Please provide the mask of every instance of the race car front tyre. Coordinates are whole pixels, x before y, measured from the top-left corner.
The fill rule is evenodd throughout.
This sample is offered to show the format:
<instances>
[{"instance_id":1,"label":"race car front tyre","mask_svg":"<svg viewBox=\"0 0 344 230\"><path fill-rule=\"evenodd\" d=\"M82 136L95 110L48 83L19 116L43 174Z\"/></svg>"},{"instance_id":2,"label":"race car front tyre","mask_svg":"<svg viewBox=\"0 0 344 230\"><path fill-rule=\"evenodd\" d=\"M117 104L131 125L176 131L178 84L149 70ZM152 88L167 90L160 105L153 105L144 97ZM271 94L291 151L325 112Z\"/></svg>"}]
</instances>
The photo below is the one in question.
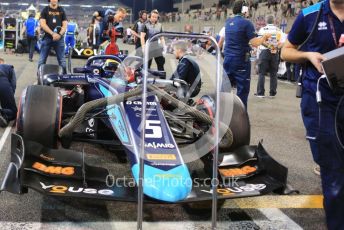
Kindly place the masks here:
<instances>
[{"instance_id":1,"label":"race car front tyre","mask_svg":"<svg viewBox=\"0 0 344 230\"><path fill-rule=\"evenodd\" d=\"M62 99L59 95L58 88L37 85L33 85L28 87L22 96L17 119L17 133L23 137L24 141L32 141L37 142L49 148L57 148L58 140L58 136L57 136L60 126L62 105L61 101Z\"/></svg>"}]
</instances>

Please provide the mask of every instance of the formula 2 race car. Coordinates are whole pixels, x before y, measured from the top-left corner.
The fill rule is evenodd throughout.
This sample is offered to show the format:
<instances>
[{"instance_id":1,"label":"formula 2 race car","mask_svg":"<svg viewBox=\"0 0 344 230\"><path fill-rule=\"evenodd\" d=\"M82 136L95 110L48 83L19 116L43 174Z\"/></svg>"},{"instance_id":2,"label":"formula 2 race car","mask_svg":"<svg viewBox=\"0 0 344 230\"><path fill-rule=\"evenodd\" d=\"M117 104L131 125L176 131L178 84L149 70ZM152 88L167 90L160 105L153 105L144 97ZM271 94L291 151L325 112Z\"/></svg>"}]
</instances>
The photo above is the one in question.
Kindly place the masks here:
<instances>
[{"instance_id":1,"label":"formula 2 race car","mask_svg":"<svg viewBox=\"0 0 344 230\"><path fill-rule=\"evenodd\" d=\"M83 68L75 68L73 74L63 74L59 66L43 65L38 74L38 85L30 86L22 93L17 120L17 130L11 140L11 160L0 190L22 195L31 189L47 195L137 202L137 185L139 175L139 155L141 130L142 102L141 90L142 70L142 59L138 57L128 57L124 59L109 55L90 57ZM200 95L200 99L194 102L187 97L188 86L183 80L165 80L166 73L157 71L149 71L147 106L147 116L145 128L144 177L143 184L144 200L150 202L170 202L177 203L212 200L211 169L213 154L213 120L215 112L220 111L221 131L220 137L217 187L218 199L228 199L242 197L257 196L273 192L284 193L287 187L287 169L270 157L260 142L257 146L250 145L250 126L247 112L239 98L231 93L221 91L220 104L228 106L228 111L216 109L212 95ZM126 186L126 182L110 176L108 169L102 167L101 162L91 165L85 159L86 153L69 149L73 142L86 142L107 147L116 155L126 156L134 182L134 186ZM203 162L203 167L193 169L193 161Z\"/></svg>"}]
</instances>

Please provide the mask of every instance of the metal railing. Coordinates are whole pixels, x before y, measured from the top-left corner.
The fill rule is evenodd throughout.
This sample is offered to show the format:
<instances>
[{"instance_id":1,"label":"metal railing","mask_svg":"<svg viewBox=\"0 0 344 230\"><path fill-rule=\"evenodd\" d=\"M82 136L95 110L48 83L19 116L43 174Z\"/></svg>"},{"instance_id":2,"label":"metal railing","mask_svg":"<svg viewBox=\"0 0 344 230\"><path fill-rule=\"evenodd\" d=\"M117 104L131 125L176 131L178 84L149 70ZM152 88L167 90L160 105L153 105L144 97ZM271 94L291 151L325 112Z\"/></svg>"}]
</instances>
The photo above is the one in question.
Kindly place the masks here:
<instances>
[{"instance_id":1,"label":"metal railing","mask_svg":"<svg viewBox=\"0 0 344 230\"><path fill-rule=\"evenodd\" d=\"M216 72L216 109L215 120L213 121L213 125L215 128L214 148L213 161L213 175L212 182L217 181L218 176L217 167L218 157L219 129L220 100L221 82L221 54L220 49L214 37L198 34L172 33L164 32L155 35L148 40L145 47L144 54L144 75L142 91L142 112L141 116L142 120L141 129L141 139L139 157L139 168L138 191L138 198L137 221L137 229L140 230L142 229L143 217L143 191L144 169L145 136L147 92L148 66L149 54L151 43L161 37L180 38L205 39L210 40L215 46L217 54L216 57L217 61ZM216 229L217 225L217 183L212 183L212 229Z\"/></svg>"}]
</instances>

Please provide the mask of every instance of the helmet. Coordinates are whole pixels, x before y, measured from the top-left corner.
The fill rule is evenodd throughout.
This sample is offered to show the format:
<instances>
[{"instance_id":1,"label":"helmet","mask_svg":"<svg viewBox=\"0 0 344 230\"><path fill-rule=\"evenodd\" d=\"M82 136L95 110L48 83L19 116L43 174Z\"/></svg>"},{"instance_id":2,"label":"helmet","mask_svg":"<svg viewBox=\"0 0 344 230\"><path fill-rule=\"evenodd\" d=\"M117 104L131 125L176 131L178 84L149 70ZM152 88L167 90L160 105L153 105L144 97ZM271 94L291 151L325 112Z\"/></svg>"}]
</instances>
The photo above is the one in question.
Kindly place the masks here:
<instances>
[{"instance_id":1,"label":"helmet","mask_svg":"<svg viewBox=\"0 0 344 230\"><path fill-rule=\"evenodd\" d=\"M116 61L111 59L107 59L104 64L103 67L103 69L105 73L107 76L112 77L113 75L113 73L115 73L119 65L119 62Z\"/></svg>"}]
</instances>

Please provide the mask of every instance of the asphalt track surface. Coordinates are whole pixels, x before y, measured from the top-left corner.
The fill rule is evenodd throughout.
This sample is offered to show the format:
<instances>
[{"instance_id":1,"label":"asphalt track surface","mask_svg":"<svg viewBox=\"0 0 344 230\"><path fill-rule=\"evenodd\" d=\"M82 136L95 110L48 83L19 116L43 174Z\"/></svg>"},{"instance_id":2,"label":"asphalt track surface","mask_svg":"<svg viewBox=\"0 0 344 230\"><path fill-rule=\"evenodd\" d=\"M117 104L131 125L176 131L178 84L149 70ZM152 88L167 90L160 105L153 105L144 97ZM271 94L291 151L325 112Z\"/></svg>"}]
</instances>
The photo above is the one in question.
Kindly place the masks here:
<instances>
[{"instance_id":1,"label":"asphalt track surface","mask_svg":"<svg viewBox=\"0 0 344 230\"><path fill-rule=\"evenodd\" d=\"M243 199L227 200L218 213L218 229L326 229L321 193L320 178L312 172L314 166L300 116L299 99L295 98L295 85L279 81L277 97L273 98L257 98L253 96L257 82L257 76L252 74L251 90L248 107L251 125L251 144L256 144L263 139L265 149L278 161L289 168L289 184L294 188L300 191L300 195L280 196L272 194L268 196ZM136 229L136 204L132 203L76 200L45 197L33 190L21 196L8 193L0 193L0 229ZM211 229L210 212L206 210L188 212L183 205L168 204L163 205L144 204L144 229ZM28 62L27 55L4 54L1 50L0 56L4 57L6 62L14 65L17 75L17 83L16 100L24 88L36 82L36 72L38 55L35 53L34 62ZM3 178L5 171L10 160L10 133L16 129L9 127L5 129L0 127L0 178ZM113 156L107 151L100 147L86 144L74 144L73 148L79 150L83 149L90 154L88 158L96 160L100 157ZM109 166L113 171L130 175L130 170L125 164L113 166L112 162L101 161L105 166ZM165 66L169 74L174 67L176 62L170 57ZM207 68L213 66L205 57L200 63ZM73 60L73 66L82 66L86 60ZM56 57L50 57L49 62L54 63ZM267 92L269 87L267 78L266 87ZM205 87L212 85L206 82Z\"/></svg>"}]
</instances>

